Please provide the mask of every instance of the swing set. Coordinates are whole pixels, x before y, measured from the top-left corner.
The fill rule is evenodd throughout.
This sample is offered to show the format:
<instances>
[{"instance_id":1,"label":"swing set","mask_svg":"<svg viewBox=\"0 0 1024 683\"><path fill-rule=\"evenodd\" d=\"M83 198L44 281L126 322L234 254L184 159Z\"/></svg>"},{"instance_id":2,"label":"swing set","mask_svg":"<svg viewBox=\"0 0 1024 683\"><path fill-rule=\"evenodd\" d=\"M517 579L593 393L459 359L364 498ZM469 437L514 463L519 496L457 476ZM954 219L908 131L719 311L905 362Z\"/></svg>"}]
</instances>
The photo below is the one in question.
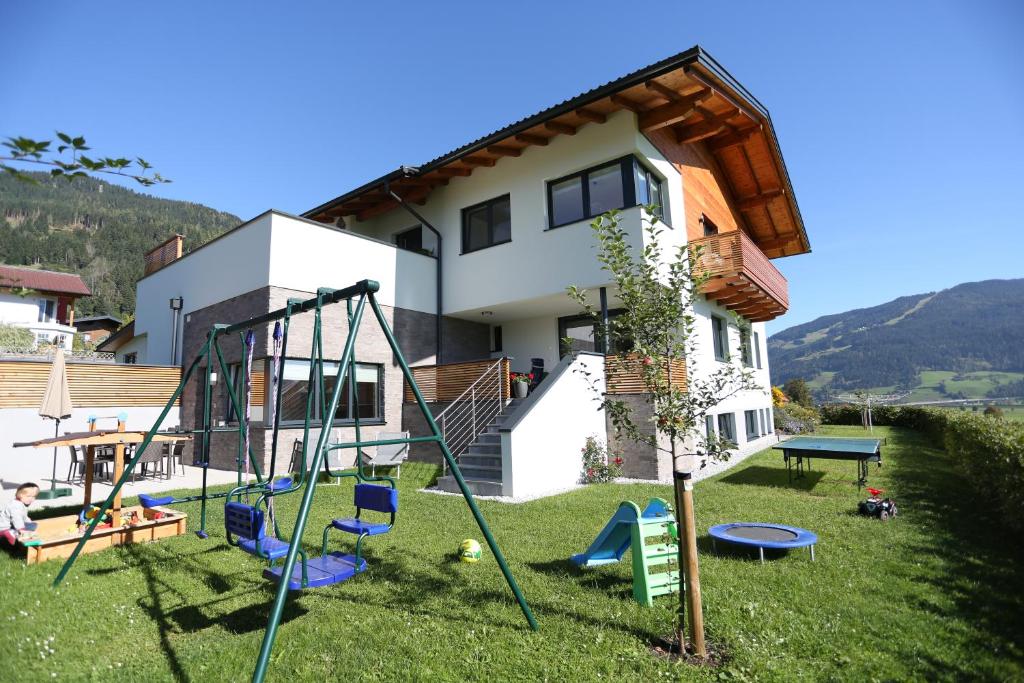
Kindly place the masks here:
<instances>
[{"instance_id":1,"label":"swing set","mask_svg":"<svg viewBox=\"0 0 1024 683\"><path fill-rule=\"evenodd\" d=\"M322 288L309 300L289 299L285 307L234 325L213 324L204 344L161 413L52 583L59 586L126 481L201 362L205 360L201 427L192 433L202 436L202 446L193 463L203 468L202 494L183 498L139 496L144 508L196 501L201 501L199 538L207 538L206 510L208 501L225 498L224 514L227 543L267 562L264 577L278 584L252 681L264 681L277 630L289 591L322 587L345 581L367 569L361 550L365 539L389 532L394 527L398 510L398 492L393 477L370 476L364 471L364 447L436 442L531 629L538 630L537 623L467 485L452 454L419 389L375 297L380 283L366 279L341 290ZM363 441L358 412L354 411L354 442L328 444L330 429L321 429L308 464L311 424L316 419L328 426L339 405L342 388L348 385L350 406L355 404L355 381L346 382L355 372L354 352L357 334L368 303L431 431L430 436ZM348 334L338 363L329 402L321 401L321 414L314 416L313 391L307 392L299 473L275 479L284 363L292 316L314 310L309 386L317 386L320 396L326 396L321 312L323 307L343 301L347 305ZM272 432L269 474L265 479L249 440L252 359L255 345L254 327L274 322L270 411ZM354 517L334 519L323 531L320 556L310 558L301 544L321 468L332 478L354 477ZM212 417L212 386L214 361L226 379L229 375L219 340L238 333L245 348L244 409L230 381L225 383L230 409L239 427L214 427ZM209 493L206 486L212 433L238 431L237 486L227 493ZM304 491L290 541L282 534L274 510L274 497ZM355 449L355 471L332 471L327 460L328 450ZM327 552L332 529L356 536L354 553ZM248 481L250 466L257 481Z\"/></svg>"}]
</instances>

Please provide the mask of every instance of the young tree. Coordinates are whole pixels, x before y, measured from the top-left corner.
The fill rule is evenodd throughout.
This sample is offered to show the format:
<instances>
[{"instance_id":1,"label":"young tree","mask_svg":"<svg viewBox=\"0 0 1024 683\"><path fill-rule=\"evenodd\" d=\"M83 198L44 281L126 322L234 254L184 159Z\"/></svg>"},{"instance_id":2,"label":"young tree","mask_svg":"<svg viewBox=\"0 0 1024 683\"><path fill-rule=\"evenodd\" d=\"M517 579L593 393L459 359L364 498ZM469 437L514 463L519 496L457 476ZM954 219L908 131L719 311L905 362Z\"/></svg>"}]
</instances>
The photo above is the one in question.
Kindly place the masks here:
<instances>
[{"instance_id":1,"label":"young tree","mask_svg":"<svg viewBox=\"0 0 1024 683\"><path fill-rule=\"evenodd\" d=\"M783 386L783 390L789 399L802 406L809 408L813 407L813 399L811 391L804 379L800 378L795 378L787 381Z\"/></svg>"},{"instance_id":2,"label":"young tree","mask_svg":"<svg viewBox=\"0 0 1024 683\"><path fill-rule=\"evenodd\" d=\"M685 651L686 611L689 606L690 647L697 657L706 657L693 508L693 473L699 459L702 467L708 460L726 459L734 445L704 432L705 416L717 404L740 391L756 388L753 373L743 369L738 353L727 363L718 364L711 374L698 375L694 306L708 277L700 253L681 245L668 256L662 244L662 232L654 206L646 207L646 245L637 254L626 230L620 227L620 213L612 210L590 223L598 242L598 260L611 277L621 311L602 333L618 349L631 349L609 360L611 375L627 374L641 377L654 430L632 411L631 405L612 394L599 394L595 397L611 420L616 433L669 454L673 465L676 515L679 523L679 563L685 575L685 588L681 589L676 622L676 637L680 654ZM567 293L601 328L601 313L589 303L587 292L571 285ZM737 324L745 328L745 323L736 317Z\"/></svg>"},{"instance_id":3,"label":"young tree","mask_svg":"<svg viewBox=\"0 0 1024 683\"><path fill-rule=\"evenodd\" d=\"M152 166L139 156L132 160L121 157L101 157L97 155L93 158L82 153L90 150L83 136L71 136L58 131L56 135L60 143L55 153L50 147L53 140L36 140L22 136L8 138L2 144L8 151L0 152L0 169L25 182L36 183L36 179L22 171L18 166L26 164L49 167L51 177L63 177L69 181L92 174L116 175L132 179L144 186L171 182L152 170Z\"/></svg>"}]
</instances>

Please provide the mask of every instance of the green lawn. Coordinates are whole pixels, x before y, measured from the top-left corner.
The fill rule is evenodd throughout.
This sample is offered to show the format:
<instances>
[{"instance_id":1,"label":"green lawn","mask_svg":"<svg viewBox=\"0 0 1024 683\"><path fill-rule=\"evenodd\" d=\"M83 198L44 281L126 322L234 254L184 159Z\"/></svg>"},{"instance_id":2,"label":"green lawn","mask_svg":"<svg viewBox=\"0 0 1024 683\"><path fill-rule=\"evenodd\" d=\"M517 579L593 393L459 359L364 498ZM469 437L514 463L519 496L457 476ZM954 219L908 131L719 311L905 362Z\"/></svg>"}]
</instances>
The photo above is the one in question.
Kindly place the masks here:
<instances>
[{"instance_id":1,"label":"green lawn","mask_svg":"<svg viewBox=\"0 0 1024 683\"><path fill-rule=\"evenodd\" d=\"M368 540L369 571L346 583L297 595L288 605L272 659L269 680L680 680L753 679L851 680L1024 679L1024 558L985 516L985 505L963 485L964 475L910 431L875 429L888 438L883 469L871 468L870 481L898 499L902 514L889 523L857 516L854 463L815 461L812 475L790 487L779 455L767 451L695 489L708 636L728 653L725 667L715 671L670 663L650 655L648 642L671 631L673 598L659 598L653 610L632 601L629 562L584 572L570 567L565 558L586 548L621 500L671 495L665 486L604 484L524 505L481 504L542 627L539 633L530 632L490 555L477 565L454 564L449 557L463 538L481 537L461 499L415 492L434 475L433 468L412 463L402 468L400 521L393 533ZM222 543L220 507L214 505L208 541L189 536L83 556L60 591L48 588L59 562L25 568L23 562L0 554L0 646L7 656L4 680L242 681L251 677L272 595L258 561ZM802 550L760 565L747 553L712 555L705 531L712 524L736 520L780 522L810 528L821 536L814 564ZM307 535L308 549L315 554L320 530L331 517L350 514L351 483L319 488ZM829 434L862 435L860 428L829 428ZM280 512L290 518L297 505L294 494ZM198 504L179 506L196 515Z\"/></svg>"}]
</instances>

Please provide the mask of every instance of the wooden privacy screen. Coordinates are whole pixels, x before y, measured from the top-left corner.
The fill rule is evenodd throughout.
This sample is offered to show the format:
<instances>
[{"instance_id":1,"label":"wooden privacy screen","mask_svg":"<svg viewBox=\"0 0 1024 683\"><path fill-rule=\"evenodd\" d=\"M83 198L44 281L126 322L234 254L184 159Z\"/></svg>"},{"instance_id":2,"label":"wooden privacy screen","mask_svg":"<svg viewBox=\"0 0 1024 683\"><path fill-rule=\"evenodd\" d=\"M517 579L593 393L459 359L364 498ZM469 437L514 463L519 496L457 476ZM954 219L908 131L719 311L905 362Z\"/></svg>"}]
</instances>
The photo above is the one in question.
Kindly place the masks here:
<instances>
[{"instance_id":1,"label":"wooden privacy screen","mask_svg":"<svg viewBox=\"0 0 1024 683\"><path fill-rule=\"evenodd\" d=\"M181 381L181 370L176 367L148 366L125 364L78 363L68 362L67 369L70 394L74 407L117 407L164 406ZM44 361L0 361L0 408L37 408L41 401L52 365Z\"/></svg>"},{"instance_id":2,"label":"wooden privacy screen","mask_svg":"<svg viewBox=\"0 0 1024 683\"><path fill-rule=\"evenodd\" d=\"M621 362L617 356L607 356L605 361L606 379L606 392L613 395L647 393L639 367L633 367L634 363L638 364L642 361L636 356L628 356ZM686 390L686 370L685 361L677 360L672 363L672 378L674 386L684 391Z\"/></svg>"},{"instance_id":3,"label":"wooden privacy screen","mask_svg":"<svg viewBox=\"0 0 1024 683\"><path fill-rule=\"evenodd\" d=\"M422 366L410 368L414 378L425 400L429 403L441 401L454 401L478 379L496 361L489 359L484 360L442 365ZM500 377L502 397L506 398L510 396L509 375L509 358L501 359ZM404 384L404 402L414 403L415 399L409 384ZM481 392L494 392L498 381L485 381L481 387Z\"/></svg>"}]
</instances>

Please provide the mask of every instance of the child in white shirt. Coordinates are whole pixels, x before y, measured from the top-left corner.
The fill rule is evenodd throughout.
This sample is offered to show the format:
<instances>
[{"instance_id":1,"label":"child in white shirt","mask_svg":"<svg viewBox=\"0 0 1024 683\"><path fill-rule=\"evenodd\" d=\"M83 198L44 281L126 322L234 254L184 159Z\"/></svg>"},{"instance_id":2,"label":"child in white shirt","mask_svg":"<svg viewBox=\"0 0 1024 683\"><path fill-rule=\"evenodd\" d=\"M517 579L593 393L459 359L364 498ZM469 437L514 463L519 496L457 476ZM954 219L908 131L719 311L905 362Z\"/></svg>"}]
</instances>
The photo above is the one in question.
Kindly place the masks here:
<instances>
[{"instance_id":1,"label":"child in white shirt","mask_svg":"<svg viewBox=\"0 0 1024 683\"><path fill-rule=\"evenodd\" d=\"M37 498L39 491L39 485L29 482L23 484L16 490L15 499L0 509L0 535L13 545L20 536L25 535L29 538L38 526L28 517L28 508Z\"/></svg>"}]
</instances>

